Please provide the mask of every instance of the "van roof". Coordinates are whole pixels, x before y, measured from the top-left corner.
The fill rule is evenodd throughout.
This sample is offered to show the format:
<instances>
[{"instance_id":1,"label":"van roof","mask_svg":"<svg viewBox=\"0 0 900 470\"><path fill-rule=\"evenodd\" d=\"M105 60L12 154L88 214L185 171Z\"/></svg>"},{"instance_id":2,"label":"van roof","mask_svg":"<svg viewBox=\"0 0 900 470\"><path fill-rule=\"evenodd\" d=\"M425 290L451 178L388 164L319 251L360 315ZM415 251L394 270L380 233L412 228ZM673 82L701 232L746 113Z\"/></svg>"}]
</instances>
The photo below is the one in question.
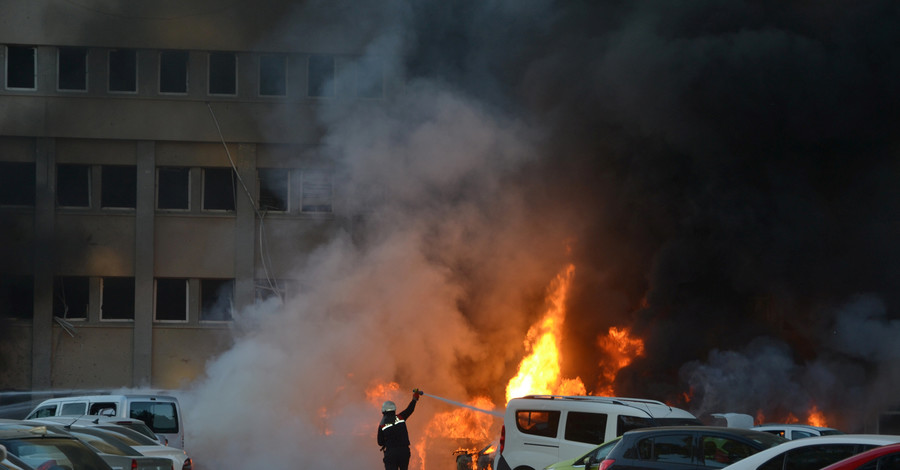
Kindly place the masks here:
<instances>
[{"instance_id":1,"label":"van roof","mask_svg":"<svg viewBox=\"0 0 900 470\"><path fill-rule=\"evenodd\" d=\"M660 401L647 399L623 397L587 396L555 395L528 395L510 400L510 405L516 401L529 400L548 401L554 401L589 404L593 403L615 405L626 407L640 411L655 418L669 417L680 418L688 418L697 419L694 415L684 410L670 406Z\"/></svg>"},{"instance_id":2,"label":"van roof","mask_svg":"<svg viewBox=\"0 0 900 470\"><path fill-rule=\"evenodd\" d=\"M43 401L42 403L50 403L63 401L96 400L138 399L145 400L177 401L176 397L165 395L141 394L95 394L93 395L81 395L61 397L51 398Z\"/></svg>"}]
</instances>

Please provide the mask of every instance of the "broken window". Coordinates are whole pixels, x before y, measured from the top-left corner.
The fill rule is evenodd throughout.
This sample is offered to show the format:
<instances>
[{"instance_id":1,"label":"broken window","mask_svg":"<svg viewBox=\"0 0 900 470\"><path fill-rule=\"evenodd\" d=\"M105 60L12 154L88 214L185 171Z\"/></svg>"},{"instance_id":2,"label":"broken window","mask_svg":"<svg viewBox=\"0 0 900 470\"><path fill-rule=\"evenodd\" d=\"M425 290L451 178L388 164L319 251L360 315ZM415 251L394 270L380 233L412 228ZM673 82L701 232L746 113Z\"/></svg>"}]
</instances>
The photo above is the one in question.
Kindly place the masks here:
<instances>
[{"instance_id":1,"label":"broken window","mask_svg":"<svg viewBox=\"0 0 900 470\"><path fill-rule=\"evenodd\" d=\"M182 167L159 167L157 170L157 209L167 209L188 210L190 207L190 168Z\"/></svg>"},{"instance_id":2,"label":"broken window","mask_svg":"<svg viewBox=\"0 0 900 470\"><path fill-rule=\"evenodd\" d=\"M109 91L114 92L137 92L137 58L136 51L131 49L118 49L109 52Z\"/></svg>"},{"instance_id":3,"label":"broken window","mask_svg":"<svg viewBox=\"0 0 900 470\"><path fill-rule=\"evenodd\" d=\"M6 276L0 277L0 318L10 318L26 320L33 318L34 306L34 285L32 276L24 275Z\"/></svg>"},{"instance_id":4,"label":"broken window","mask_svg":"<svg viewBox=\"0 0 900 470\"><path fill-rule=\"evenodd\" d=\"M58 52L58 89L62 90L83 91L87 91L87 49L76 47L59 47Z\"/></svg>"},{"instance_id":5,"label":"broken window","mask_svg":"<svg viewBox=\"0 0 900 470\"><path fill-rule=\"evenodd\" d=\"M203 210L220 210L231 211L235 210L236 178L231 168L207 168L203 170Z\"/></svg>"},{"instance_id":6,"label":"broken window","mask_svg":"<svg viewBox=\"0 0 900 470\"><path fill-rule=\"evenodd\" d=\"M159 89L160 93L177 93L182 94L187 93L188 73L188 60L189 56L187 51L174 51L160 51L160 64Z\"/></svg>"},{"instance_id":7,"label":"broken window","mask_svg":"<svg viewBox=\"0 0 900 470\"><path fill-rule=\"evenodd\" d=\"M333 56L327 55L314 55L309 58L308 65L308 96L315 97L329 97L334 96L335 61Z\"/></svg>"},{"instance_id":8,"label":"broken window","mask_svg":"<svg viewBox=\"0 0 900 470\"><path fill-rule=\"evenodd\" d=\"M173 321L186 322L188 318L188 279L164 278L156 278L155 313L155 321Z\"/></svg>"},{"instance_id":9,"label":"broken window","mask_svg":"<svg viewBox=\"0 0 900 470\"><path fill-rule=\"evenodd\" d=\"M36 182L35 164L30 162L0 162L0 205L21 206L34 206L35 202Z\"/></svg>"},{"instance_id":10,"label":"broken window","mask_svg":"<svg viewBox=\"0 0 900 470\"><path fill-rule=\"evenodd\" d=\"M90 207L90 176L91 166L78 164L59 164L57 167L57 189L56 193L58 206L63 207Z\"/></svg>"},{"instance_id":11,"label":"broken window","mask_svg":"<svg viewBox=\"0 0 900 470\"><path fill-rule=\"evenodd\" d=\"M331 176L329 172L322 170L305 170L302 172L301 193L301 210L304 212L332 212L332 185Z\"/></svg>"},{"instance_id":12,"label":"broken window","mask_svg":"<svg viewBox=\"0 0 900 470\"><path fill-rule=\"evenodd\" d=\"M31 46L7 46L6 53L6 87L10 89L21 89L36 90L36 48Z\"/></svg>"},{"instance_id":13,"label":"broken window","mask_svg":"<svg viewBox=\"0 0 900 470\"><path fill-rule=\"evenodd\" d=\"M53 313L54 316L70 320L75 319L85 319L88 317L89 299L89 277L77 276L57 276L54 280Z\"/></svg>"},{"instance_id":14,"label":"broken window","mask_svg":"<svg viewBox=\"0 0 900 470\"><path fill-rule=\"evenodd\" d=\"M265 54L260 56L259 69L259 94L262 96L286 96L287 80L286 56L281 54Z\"/></svg>"},{"instance_id":15,"label":"broken window","mask_svg":"<svg viewBox=\"0 0 900 470\"><path fill-rule=\"evenodd\" d=\"M289 208L289 178L290 172L288 169L272 168L260 168L258 171L258 186L259 190L258 205L260 210L286 212Z\"/></svg>"},{"instance_id":16,"label":"broken window","mask_svg":"<svg viewBox=\"0 0 900 470\"><path fill-rule=\"evenodd\" d=\"M108 208L136 208L136 166L103 165L102 167L101 182L101 207Z\"/></svg>"},{"instance_id":17,"label":"broken window","mask_svg":"<svg viewBox=\"0 0 900 470\"><path fill-rule=\"evenodd\" d=\"M101 320L133 320L134 316L135 286L133 277L103 277L101 285Z\"/></svg>"},{"instance_id":18,"label":"broken window","mask_svg":"<svg viewBox=\"0 0 900 470\"><path fill-rule=\"evenodd\" d=\"M214 52L209 54L209 94L232 95L236 95L237 85L237 59L235 53L219 52Z\"/></svg>"},{"instance_id":19,"label":"broken window","mask_svg":"<svg viewBox=\"0 0 900 470\"><path fill-rule=\"evenodd\" d=\"M230 321L232 317L234 290L234 279L200 279L200 291L201 302L200 321Z\"/></svg>"}]
</instances>

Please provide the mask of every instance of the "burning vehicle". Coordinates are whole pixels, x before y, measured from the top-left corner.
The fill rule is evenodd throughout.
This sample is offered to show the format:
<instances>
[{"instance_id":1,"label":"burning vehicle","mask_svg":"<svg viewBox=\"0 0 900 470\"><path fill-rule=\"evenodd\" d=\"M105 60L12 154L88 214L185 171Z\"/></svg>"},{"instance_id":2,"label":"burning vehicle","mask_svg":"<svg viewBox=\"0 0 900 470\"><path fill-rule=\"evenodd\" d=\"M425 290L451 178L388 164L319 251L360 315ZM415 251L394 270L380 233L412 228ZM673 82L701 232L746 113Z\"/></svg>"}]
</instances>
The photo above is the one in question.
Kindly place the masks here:
<instances>
[{"instance_id":1,"label":"burning vehicle","mask_svg":"<svg viewBox=\"0 0 900 470\"><path fill-rule=\"evenodd\" d=\"M479 450L465 449L458 449L452 453L456 456L456 470L492 470L494 457L496 452L496 447L493 443Z\"/></svg>"}]
</instances>

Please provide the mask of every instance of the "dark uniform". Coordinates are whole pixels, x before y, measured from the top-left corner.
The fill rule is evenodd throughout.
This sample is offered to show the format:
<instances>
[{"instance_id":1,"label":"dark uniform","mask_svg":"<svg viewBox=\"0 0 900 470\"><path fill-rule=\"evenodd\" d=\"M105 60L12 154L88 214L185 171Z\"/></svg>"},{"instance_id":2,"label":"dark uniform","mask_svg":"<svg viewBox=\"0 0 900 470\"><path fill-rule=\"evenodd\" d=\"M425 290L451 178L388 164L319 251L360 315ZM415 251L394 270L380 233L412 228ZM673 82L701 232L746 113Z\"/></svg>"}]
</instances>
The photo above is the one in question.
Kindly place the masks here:
<instances>
[{"instance_id":1,"label":"dark uniform","mask_svg":"<svg viewBox=\"0 0 900 470\"><path fill-rule=\"evenodd\" d=\"M409 447L410 443L407 429L406 421L415 409L419 395L414 393L413 398L407 408L398 414L393 411L384 412L377 433L377 441L384 453L383 461L385 466L385 470L407 470L411 454Z\"/></svg>"}]
</instances>

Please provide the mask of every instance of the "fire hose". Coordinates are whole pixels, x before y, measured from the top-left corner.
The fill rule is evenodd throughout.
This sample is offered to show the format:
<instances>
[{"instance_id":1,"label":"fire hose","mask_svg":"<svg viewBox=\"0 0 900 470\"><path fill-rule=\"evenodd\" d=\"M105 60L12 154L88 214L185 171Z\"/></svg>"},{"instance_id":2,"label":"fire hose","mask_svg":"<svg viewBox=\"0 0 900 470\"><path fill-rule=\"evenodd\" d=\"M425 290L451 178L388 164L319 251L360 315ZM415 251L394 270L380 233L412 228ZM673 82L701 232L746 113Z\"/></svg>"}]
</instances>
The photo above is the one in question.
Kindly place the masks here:
<instances>
[{"instance_id":1,"label":"fire hose","mask_svg":"<svg viewBox=\"0 0 900 470\"><path fill-rule=\"evenodd\" d=\"M422 396L428 396L435 399L457 406L470 409L476 411L503 418L505 413L487 410L449 399L431 394L425 394L425 392L415 387L412 392Z\"/></svg>"}]
</instances>

